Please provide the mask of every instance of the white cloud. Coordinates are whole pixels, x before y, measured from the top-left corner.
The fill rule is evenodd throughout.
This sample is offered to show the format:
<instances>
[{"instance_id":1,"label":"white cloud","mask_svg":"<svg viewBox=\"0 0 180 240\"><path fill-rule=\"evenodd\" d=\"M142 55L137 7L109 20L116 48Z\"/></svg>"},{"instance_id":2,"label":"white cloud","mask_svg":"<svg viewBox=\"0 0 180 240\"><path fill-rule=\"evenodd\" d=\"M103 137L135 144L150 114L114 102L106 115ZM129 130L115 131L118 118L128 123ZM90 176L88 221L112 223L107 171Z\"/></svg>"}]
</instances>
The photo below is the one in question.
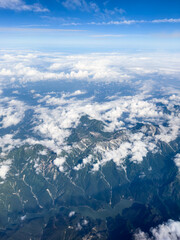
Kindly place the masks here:
<instances>
[{"instance_id":1,"label":"white cloud","mask_svg":"<svg viewBox=\"0 0 180 240\"><path fill-rule=\"evenodd\" d=\"M80 223L78 223L76 229L78 231L82 230L82 227Z\"/></svg>"},{"instance_id":2,"label":"white cloud","mask_svg":"<svg viewBox=\"0 0 180 240\"><path fill-rule=\"evenodd\" d=\"M21 216L21 221L24 221L25 220L27 216L25 215L23 216Z\"/></svg>"},{"instance_id":3,"label":"white cloud","mask_svg":"<svg viewBox=\"0 0 180 240\"><path fill-rule=\"evenodd\" d=\"M41 155L46 156L48 153L47 149L44 149L38 152L40 153L37 154Z\"/></svg>"},{"instance_id":4,"label":"white cloud","mask_svg":"<svg viewBox=\"0 0 180 240\"><path fill-rule=\"evenodd\" d=\"M155 228L153 228L150 230L152 234L152 236L151 238L148 234L141 231L140 231L134 235L135 240L176 240L180 239L180 222L178 221L169 220L167 223L162 224Z\"/></svg>"},{"instance_id":5,"label":"white cloud","mask_svg":"<svg viewBox=\"0 0 180 240\"><path fill-rule=\"evenodd\" d=\"M180 23L180 18L176 19L172 18L168 19L167 18L165 19L160 19L152 20L152 23Z\"/></svg>"},{"instance_id":6,"label":"white cloud","mask_svg":"<svg viewBox=\"0 0 180 240\"><path fill-rule=\"evenodd\" d=\"M9 170L10 170L10 166L12 162L11 160L7 160L5 161L0 163L0 179L1 177L4 181L6 178L6 176Z\"/></svg>"},{"instance_id":7,"label":"white cloud","mask_svg":"<svg viewBox=\"0 0 180 240\"><path fill-rule=\"evenodd\" d=\"M2 123L2 127L0 127L1 128L5 128L9 127L13 125L16 125L21 122L24 117L25 113L25 112L27 109L26 105L22 102L14 99L5 98L0 100L0 116L2 119L0 122L1 125Z\"/></svg>"},{"instance_id":8,"label":"white cloud","mask_svg":"<svg viewBox=\"0 0 180 240\"><path fill-rule=\"evenodd\" d=\"M145 55L140 53L132 54L119 54L121 53L102 54L70 55L54 54L52 58L50 55L36 52L32 53L21 53L18 54L11 52L3 54L0 58L0 82L3 83L18 81L21 83L29 82L58 80L56 81L78 79L76 80L100 81L110 82L114 81L121 82L127 82L135 78L146 76L150 74L158 74L179 79L180 71L179 67L180 63L180 55L177 53L165 54L156 53L152 54L148 53Z\"/></svg>"},{"instance_id":9,"label":"white cloud","mask_svg":"<svg viewBox=\"0 0 180 240\"><path fill-rule=\"evenodd\" d=\"M22 145L23 144L25 143L20 139L14 139L15 134L6 134L1 137L0 138L0 145L2 148L2 153L0 155L2 156L14 148Z\"/></svg>"},{"instance_id":10,"label":"white cloud","mask_svg":"<svg viewBox=\"0 0 180 240\"><path fill-rule=\"evenodd\" d=\"M174 161L177 167L179 172L180 172L180 154L176 154L176 157L175 155Z\"/></svg>"},{"instance_id":11,"label":"white cloud","mask_svg":"<svg viewBox=\"0 0 180 240\"><path fill-rule=\"evenodd\" d=\"M82 223L83 226L85 226L89 223L88 222L85 218Z\"/></svg>"},{"instance_id":12,"label":"white cloud","mask_svg":"<svg viewBox=\"0 0 180 240\"><path fill-rule=\"evenodd\" d=\"M65 8L73 10L77 10L77 9L81 11L82 11L91 12L89 11L98 12L99 10L99 9L98 5L94 2L91 1L89 4L86 0L66 0L62 2L62 4Z\"/></svg>"},{"instance_id":13,"label":"white cloud","mask_svg":"<svg viewBox=\"0 0 180 240\"><path fill-rule=\"evenodd\" d=\"M56 158L54 161L54 164L58 167L61 172L65 171L64 170L63 165L66 161L66 159L62 157L58 157L60 158Z\"/></svg>"},{"instance_id":14,"label":"white cloud","mask_svg":"<svg viewBox=\"0 0 180 240\"><path fill-rule=\"evenodd\" d=\"M126 35L124 34L103 34L99 35L92 35L92 37L97 38L119 38L126 37Z\"/></svg>"},{"instance_id":15,"label":"white cloud","mask_svg":"<svg viewBox=\"0 0 180 240\"><path fill-rule=\"evenodd\" d=\"M26 4L23 0L0 0L0 8L13 10L20 11L27 11L42 12L46 12L50 11L48 9L43 7L39 4L37 3L30 5Z\"/></svg>"},{"instance_id":16,"label":"white cloud","mask_svg":"<svg viewBox=\"0 0 180 240\"><path fill-rule=\"evenodd\" d=\"M70 97L82 95L86 94L86 91L76 90L75 92L62 94L63 99L65 97Z\"/></svg>"},{"instance_id":17,"label":"white cloud","mask_svg":"<svg viewBox=\"0 0 180 240\"><path fill-rule=\"evenodd\" d=\"M143 20L133 20L135 19L127 20L116 21L112 20L107 22L92 22L88 24L95 25L129 25L133 24L150 23L180 23L180 19L178 17L177 19L171 18L169 19L165 18L167 19L161 19L147 20L141 19Z\"/></svg>"},{"instance_id":18,"label":"white cloud","mask_svg":"<svg viewBox=\"0 0 180 240\"><path fill-rule=\"evenodd\" d=\"M7 165L3 165L1 166L0 167L0 177L3 179L5 179L6 175L9 170L10 167Z\"/></svg>"},{"instance_id":19,"label":"white cloud","mask_svg":"<svg viewBox=\"0 0 180 240\"><path fill-rule=\"evenodd\" d=\"M147 54L146 58L140 54L131 55L115 54L90 54L88 55L60 56L58 58L54 59L55 63L52 64L59 64L61 67L60 71L53 72L49 71L41 72L37 69L27 66L27 67L21 64L19 66L15 64L15 77L20 76L22 80L20 81L33 81L53 79L78 79L100 81L100 80L107 81L126 81L133 77L137 74L142 75L157 73L159 74L173 76L178 77L180 71L179 68L179 61L180 57L176 54L170 56L165 54L159 54L155 57ZM169 65L169 58L171 58L171 65ZM24 72L21 71L24 66Z\"/></svg>"},{"instance_id":20,"label":"white cloud","mask_svg":"<svg viewBox=\"0 0 180 240\"><path fill-rule=\"evenodd\" d=\"M115 7L114 9L104 9L104 13L108 15L107 16L111 15L120 14L126 13L126 11L124 9Z\"/></svg>"},{"instance_id":21,"label":"white cloud","mask_svg":"<svg viewBox=\"0 0 180 240\"><path fill-rule=\"evenodd\" d=\"M69 216L70 218L75 215L75 212L73 211L72 210L69 214Z\"/></svg>"},{"instance_id":22,"label":"white cloud","mask_svg":"<svg viewBox=\"0 0 180 240\"><path fill-rule=\"evenodd\" d=\"M13 94L19 94L19 91L17 90L12 91Z\"/></svg>"}]
</instances>

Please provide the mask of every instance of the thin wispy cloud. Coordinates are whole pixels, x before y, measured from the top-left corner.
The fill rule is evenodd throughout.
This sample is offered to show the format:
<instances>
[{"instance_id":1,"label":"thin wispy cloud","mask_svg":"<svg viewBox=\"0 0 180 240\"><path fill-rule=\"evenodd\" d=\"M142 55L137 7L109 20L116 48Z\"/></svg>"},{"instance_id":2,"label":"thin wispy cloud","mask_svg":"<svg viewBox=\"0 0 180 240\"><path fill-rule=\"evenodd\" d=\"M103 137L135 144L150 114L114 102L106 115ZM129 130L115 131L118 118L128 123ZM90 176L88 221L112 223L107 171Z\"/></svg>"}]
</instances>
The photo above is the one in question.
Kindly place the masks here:
<instances>
[{"instance_id":1,"label":"thin wispy cloud","mask_svg":"<svg viewBox=\"0 0 180 240\"><path fill-rule=\"evenodd\" d=\"M83 0L66 0L62 2L62 5L69 10L78 10L86 12L91 12L96 15L97 15L97 17L104 19L104 18L108 18L114 15L121 15L127 12L124 9L116 7L112 9L104 8L103 9L99 7L97 3L92 1L88 3L87 1Z\"/></svg>"},{"instance_id":2,"label":"thin wispy cloud","mask_svg":"<svg viewBox=\"0 0 180 240\"><path fill-rule=\"evenodd\" d=\"M109 15L113 15L118 13L121 14L126 13L126 11L124 9L115 7L113 10L107 9L104 10L105 13Z\"/></svg>"},{"instance_id":3,"label":"thin wispy cloud","mask_svg":"<svg viewBox=\"0 0 180 240\"><path fill-rule=\"evenodd\" d=\"M112 38L110 37L115 38L120 38L128 36L124 34L103 34L101 35L93 35L90 37L99 38Z\"/></svg>"},{"instance_id":4,"label":"thin wispy cloud","mask_svg":"<svg viewBox=\"0 0 180 240\"><path fill-rule=\"evenodd\" d=\"M45 8L38 3L35 3L31 5L27 4L22 0L0 0L0 8L12 10L19 11L25 11L42 12L48 12L50 11L46 8Z\"/></svg>"},{"instance_id":5,"label":"thin wispy cloud","mask_svg":"<svg viewBox=\"0 0 180 240\"><path fill-rule=\"evenodd\" d=\"M65 29L51 28L34 28L30 27L24 28L10 28L12 27L2 28L0 26L0 32L15 32L13 31L18 32L81 32L86 30L69 29Z\"/></svg>"},{"instance_id":6,"label":"thin wispy cloud","mask_svg":"<svg viewBox=\"0 0 180 240\"><path fill-rule=\"evenodd\" d=\"M87 24L94 25L128 25L142 23L180 23L180 18L176 19L172 18L168 19L167 18L165 19L161 19L149 20L151 21L147 20L133 20L135 19L129 20L116 21L100 22L91 22Z\"/></svg>"},{"instance_id":7,"label":"thin wispy cloud","mask_svg":"<svg viewBox=\"0 0 180 240\"><path fill-rule=\"evenodd\" d=\"M167 18L165 19L159 19L151 21L154 23L180 23L180 18L176 19L172 18L168 19Z\"/></svg>"},{"instance_id":8,"label":"thin wispy cloud","mask_svg":"<svg viewBox=\"0 0 180 240\"><path fill-rule=\"evenodd\" d=\"M81 11L90 12L90 11L97 12L99 11L99 9L98 5L94 2L87 3L85 0L66 0L62 2L62 5L66 8L72 10L77 10L77 9Z\"/></svg>"},{"instance_id":9,"label":"thin wispy cloud","mask_svg":"<svg viewBox=\"0 0 180 240\"><path fill-rule=\"evenodd\" d=\"M125 25L142 24L152 24L169 23L171 24L176 23L180 23L180 18L174 19L176 18L165 19L144 20L146 19L139 20L131 19L132 20L127 20L113 21L115 20L107 21L108 22L104 21L100 22L96 21L88 22L80 22L78 18L78 22L75 21L71 22L65 21L65 19L62 19L62 18L58 20L62 22L63 23L59 23L62 25L69 26L86 25L94 25L98 26L107 25ZM54 19L55 21L58 19Z\"/></svg>"}]
</instances>

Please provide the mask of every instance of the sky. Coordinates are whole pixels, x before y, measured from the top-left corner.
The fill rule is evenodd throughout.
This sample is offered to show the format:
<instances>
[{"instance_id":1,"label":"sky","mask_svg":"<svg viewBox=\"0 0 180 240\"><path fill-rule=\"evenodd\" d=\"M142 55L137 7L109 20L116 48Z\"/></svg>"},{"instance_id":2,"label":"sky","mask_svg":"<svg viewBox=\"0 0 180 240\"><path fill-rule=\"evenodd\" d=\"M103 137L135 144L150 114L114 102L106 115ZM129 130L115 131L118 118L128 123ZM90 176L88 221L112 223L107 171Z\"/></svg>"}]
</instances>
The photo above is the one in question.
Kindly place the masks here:
<instances>
[{"instance_id":1,"label":"sky","mask_svg":"<svg viewBox=\"0 0 180 240\"><path fill-rule=\"evenodd\" d=\"M63 51L112 51L132 49L141 50L149 50L154 49L180 51L180 0L150 0L123 0L119 1L111 0L106 0L102 1L98 0L42 0L0 0L0 42L1 48L18 48L53 49L57 49Z\"/></svg>"}]
</instances>

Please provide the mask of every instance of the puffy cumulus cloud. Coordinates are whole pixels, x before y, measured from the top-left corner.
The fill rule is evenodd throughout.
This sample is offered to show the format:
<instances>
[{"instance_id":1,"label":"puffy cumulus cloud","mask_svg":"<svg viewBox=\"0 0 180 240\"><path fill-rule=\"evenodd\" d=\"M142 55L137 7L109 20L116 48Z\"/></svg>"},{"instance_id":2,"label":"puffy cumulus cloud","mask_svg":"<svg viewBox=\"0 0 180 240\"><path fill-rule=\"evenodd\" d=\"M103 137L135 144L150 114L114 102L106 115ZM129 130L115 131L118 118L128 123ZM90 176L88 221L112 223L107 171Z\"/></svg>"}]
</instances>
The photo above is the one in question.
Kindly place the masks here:
<instances>
[{"instance_id":1,"label":"puffy cumulus cloud","mask_svg":"<svg viewBox=\"0 0 180 240\"><path fill-rule=\"evenodd\" d=\"M12 162L11 160L7 160L0 163L0 178L4 180L6 179L6 176L9 170L10 170L10 166Z\"/></svg>"},{"instance_id":2,"label":"puffy cumulus cloud","mask_svg":"<svg viewBox=\"0 0 180 240\"><path fill-rule=\"evenodd\" d=\"M82 225L85 226L89 223L88 222L85 218L82 222Z\"/></svg>"},{"instance_id":3,"label":"puffy cumulus cloud","mask_svg":"<svg viewBox=\"0 0 180 240\"><path fill-rule=\"evenodd\" d=\"M152 236L150 238L149 234L145 233L140 230L139 232L134 235L134 239L137 240L176 240L180 239L180 222L178 221L169 220L167 223L162 224L155 228L152 228L150 231Z\"/></svg>"},{"instance_id":4,"label":"puffy cumulus cloud","mask_svg":"<svg viewBox=\"0 0 180 240\"><path fill-rule=\"evenodd\" d=\"M23 216L21 216L21 221L24 221L25 220L27 216L25 215Z\"/></svg>"},{"instance_id":5,"label":"puffy cumulus cloud","mask_svg":"<svg viewBox=\"0 0 180 240\"><path fill-rule=\"evenodd\" d=\"M25 144L23 143L25 142L20 139L16 139L15 137L15 133L13 134L6 134L1 137L0 138L0 145L2 149L2 152L0 154L1 157L4 157L6 154L7 153L14 148L23 145L21 144Z\"/></svg>"},{"instance_id":6,"label":"puffy cumulus cloud","mask_svg":"<svg viewBox=\"0 0 180 240\"><path fill-rule=\"evenodd\" d=\"M174 161L177 167L179 172L180 172L180 154L177 154L174 159Z\"/></svg>"},{"instance_id":7,"label":"puffy cumulus cloud","mask_svg":"<svg viewBox=\"0 0 180 240\"><path fill-rule=\"evenodd\" d=\"M160 130L161 128L160 134L156 136L156 137L162 141L169 142L175 140L177 136L180 132L180 114L178 108L179 105L180 107L180 100L179 93L176 95L172 95L167 99L158 99L160 100L155 99L153 100L154 102L158 101L165 105L167 108L171 113L169 114L163 114L163 119L164 117L165 116L168 121L168 126L166 126L160 125Z\"/></svg>"},{"instance_id":8,"label":"puffy cumulus cloud","mask_svg":"<svg viewBox=\"0 0 180 240\"><path fill-rule=\"evenodd\" d=\"M64 146L66 149L66 139L71 133L70 129L76 126L78 122L80 117L79 112L76 112L75 109L70 109L70 107L66 108L66 107L62 108L58 107L54 109L44 108L37 108L35 111L35 123L34 132L41 136L45 140L41 140L42 145L46 146L54 151L58 154L60 154Z\"/></svg>"},{"instance_id":9,"label":"puffy cumulus cloud","mask_svg":"<svg viewBox=\"0 0 180 240\"><path fill-rule=\"evenodd\" d=\"M167 142L167 143L176 139L179 134L180 130L180 116L178 113L178 116L170 116L169 123L168 121L169 126L167 127L161 125L160 128L160 134L156 136L156 138L162 141Z\"/></svg>"},{"instance_id":10,"label":"puffy cumulus cloud","mask_svg":"<svg viewBox=\"0 0 180 240\"><path fill-rule=\"evenodd\" d=\"M75 79L93 81L107 81L105 82L117 81L121 82L133 79L137 76L142 77L151 74L159 74L179 78L179 73L180 57L178 53L174 54L165 54L155 53L153 54L147 53L145 57L143 53L129 54L112 53L106 54L95 54L73 55L53 54L53 57L49 54L34 52L29 53L23 52L16 54L16 52L2 52L2 56L0 56L0 76L1 82L14 81L18 81L22 83L26 82L58 80L70 80Z\"/></svg>"},{"instance_id":11,"label":"puffy cumulus cloud","mask_svg":"<svg viewBox=\"0 0 180 240\"><path fill-rule=\"evenodd\" d=\"M0 167L0 177L3 179L5 179L6 175L9 170L10 167L7 165L3 165L1 166Z\"/></svg>"},{"instance_id":12,"label":"puffy cumulus cloud","mask_svg":"<svg viewBox=\"0 0 180 240\"><path fill-rule=\"evenodd\" d=\"M1 120L0 121L1 126L0 128L5 128L9 127L13 125L16 125L21 122L24 117L25 113L26 109L27 111L27 106L21 101L13 99L8 98L0 99L0 116Z\"/></svg>"},{"instance_id":13,"label":"puffy cumulus cloud","mask_svg":"<svg viewBox=\"0 0 180 240\"><path fill-rule=\"evenodd\" d=\"M58 157L60 158L56 158L54 161L54 163L59 169L59 170L63 172L64 171L63 164L65 163L66 159L62 157Z\"/></svg>"},{"instance_id":14,"label":"puffy cumulus cloud","mask_svg":"<svg viewBox=\"0 0 180 240\"><path fill-rule=\"evenodd\" d=\"M13 10L18 11L25 11L42 12L46 12L50 11L48 9L43 7L39 4L37 3L30 5L26 4L23 0L0 0L0 8Z\"/></svg>"},{"instance_id":15,"label":"puffy cumulus cloud","mask_svg":"<svg viewBox=\"0 0 180 240\"><path fill-rule=\"evenodd\" d=\"M75 215L75 213L76 212L72 211L69 213L69 217L71 217Z\"/></svg>"},{"instance_id":16,"label":"puffy cumulus cloud","mask_svg":"<svg viewBox=\"0 0 180 240\"><path fill-rule=\"evenodd\" d=\"M65 94L61 95L64 97L70 97L75 96L82 95L86 94L86 91L76 90L75 92L71 93L67 94L69 93Z\"/></svg>"},{"instance_id":17,"label":"puffy cumulus cloud","mask_svg":"<svg viewBox=\"0 0 180 240\"><path fill-rule=\"evenodd\" d=\"M44 149L38 152L40 153L37 154L41 155L46 156L48 153L47 149Z\"/></svg>"}]
</instances>

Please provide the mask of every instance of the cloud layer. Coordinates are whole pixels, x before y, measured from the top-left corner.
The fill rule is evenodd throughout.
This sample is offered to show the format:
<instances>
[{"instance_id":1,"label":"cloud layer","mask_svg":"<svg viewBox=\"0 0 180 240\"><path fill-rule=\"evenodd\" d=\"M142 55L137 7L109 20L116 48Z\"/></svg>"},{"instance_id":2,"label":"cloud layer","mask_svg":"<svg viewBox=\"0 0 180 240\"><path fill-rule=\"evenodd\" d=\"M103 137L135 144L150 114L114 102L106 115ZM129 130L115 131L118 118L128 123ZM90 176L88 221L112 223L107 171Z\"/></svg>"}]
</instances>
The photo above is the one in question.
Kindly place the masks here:
<instances>
[{"instance_id":1,"label":"cloud layer","mask_svg":"<svg viewBox=\"0 0 180 240\"><path fill-rule=\"evenodd\" d=\"M110 53L112 54L97 54L75 55L62 55L53 53L53 57L47 54L37 52L27 53L27 54L23 52L17 55L16 53L11 52L7 53L2 51L0 67L0 82L13 82L18 81L22 83L51 80L71 80L75 79L79 80L98 81L103 81L110 82L115 81L122 82L131 80L135 78L142 78L154 74L179 79L180 72L179 68L180 62L180 58L179 54L148 53L145 55L140 53L132 54Z\"/></svg>"},{"instance_id":2,"label":"cloud layer","mask_svg":"<svg viewBox=\"0 0 180 240\"><path fill-rule=\"evenodd\" d=\"M7 133L1 136L0 141L2 149L1 157L15 147L27 143L31 145L40 144L49 149L53 150L57 155L54 164L58 167L60 171L66 171L66 157L72 150L85 151L89 143L87 139L82 139L70 146L67 141L72 132L78 125L82 116L87 116L91 119L95 119L102 122L104 126L103 131L112 133L116 131L123 131L123 141L121 138L101 143L96 144L89 154L84 157L81 164L74 165L73 168L77 171L84 167L88 164L92 165L93 171L97 171L103 165L112 160L119 166L125 168L126 160L140 164L149 152L155 152L159 151L158 144L159 140L168 144L179 136L180 126L180 114L177 106L180 105L179 89L165 88L164 81L162 89L160 79L166 79L170 76L179 80L179 63L178 54L171 54L171 63L166 59L167 55L157 55L157 59L153 62L154 57L150 54L145 55L139 54L126 55L116 53L108 54L68 55L54 54L53 57L48 54L36 52L29 53L19 52L19 55L13 52L2 54L0 65L1 87L6 87L10 83L16 85L21 89L21 84L27 84L30 82L53 80L60 81L67 79L73 83L73 80L88 82L102 82L106 84L113 81L118 82L125 82L129 86L134 86L133 94L126 96L121 96L120 92L116 95L111 95L102 102L98 102L95 95L87 97L87 91L78 89L73 92L63 92L52 94L39 93L33 90L31 92L31 98L36 102L35 106L18 99L19 90L13 90L14 97L5 98L1 95L0 106L1 104L0 121L2 130L6 129ZM30 135L26 131L26 136L23 140L19 138L19 133L18 124L23 124L24 118L27 110L32 110ZM153 76L153 74L158 75L158 86L156 81L141 81L147 76ZM132 129L139 123L143 124L141 128L135 131ZM90 134L96 137L98 133L92 131ZM178 154L174 161L178 165ZM158 96L154 94L154 90L158 90ZM108 84L104 89L108 91ZM15 130L10 131L12 126Z\"/></svg>"}]
</instances>

